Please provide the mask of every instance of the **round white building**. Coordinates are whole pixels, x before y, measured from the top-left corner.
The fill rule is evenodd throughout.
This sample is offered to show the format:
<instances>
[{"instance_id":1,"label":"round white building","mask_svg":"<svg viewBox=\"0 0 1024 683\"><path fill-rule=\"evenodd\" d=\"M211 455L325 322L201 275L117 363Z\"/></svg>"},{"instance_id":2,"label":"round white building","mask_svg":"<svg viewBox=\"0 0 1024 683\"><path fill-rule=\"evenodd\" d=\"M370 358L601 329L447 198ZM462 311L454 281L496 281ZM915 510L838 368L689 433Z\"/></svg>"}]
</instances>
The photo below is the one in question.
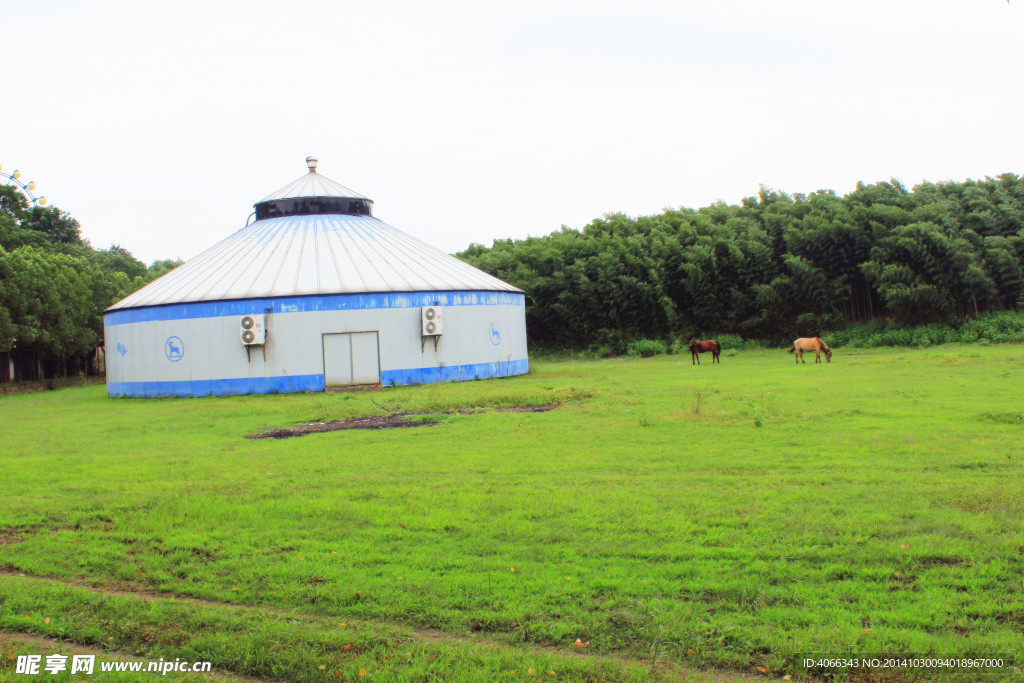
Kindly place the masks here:
<instances>
[{"instance_id":1,"label":"round white building","mask_svg":"<svg viewBox=\"0 0 1024 683\"><path fill-rule=\"evenodd\" d=\"M316 173L316 159L308 158L309 174L255 204L255 221L169 273L110 307L104 315L108 394L112 396L187 396L319 391L332 386L424 383L509 376L528 372L524 292L406 234L371 216L373 201Z\"/></svg>"}]
</instances>

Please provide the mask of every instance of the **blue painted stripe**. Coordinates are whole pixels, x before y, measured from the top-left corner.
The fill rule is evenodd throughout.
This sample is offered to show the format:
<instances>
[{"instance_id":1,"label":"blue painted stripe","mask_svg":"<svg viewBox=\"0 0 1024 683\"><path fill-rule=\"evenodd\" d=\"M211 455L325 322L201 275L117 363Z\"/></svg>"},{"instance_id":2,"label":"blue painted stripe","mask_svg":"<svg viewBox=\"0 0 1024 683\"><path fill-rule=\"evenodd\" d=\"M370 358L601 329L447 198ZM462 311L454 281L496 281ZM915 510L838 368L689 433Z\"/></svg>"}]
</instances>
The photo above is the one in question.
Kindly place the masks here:
<instances>
[{"instance_id":1,"label":"blue painted stripe","mask_svg":"<svg viewBox=\"0 0 1024 683\"><path fill-rule=\"evenodd\" d=\"M324 375L310 375L182 381L134 382L107 382L109 396L141 397L232 395L282 393L290 393L304 391L323 391L325 387ZM529 369L528 359L512 361L383 371L381 375L381 383L385 385L396 384L400 385L423 384L447 381L463 381L510 376L527 373Z\"/></svg>"},{"instance_id":2,"label":"blue painted stripe","mask_svg":"<svg viewBox=\"0 0 1024 683\"><path fill-rule=\"evenodd\" d=\"M393 382L400 385L421 384L449 381L463 381L510 376L524 374L529 371L528 359L521 360L452 366L381 371L381 383L387 385Z\"/></svg>"},{"instance_id":3,"label":"blue painted stripe","mask_svg":"<svg viewBox=\"0 0 1024 683\"><path fill-rule=\"evenodd\" d=\"M245 315L257 313L283 313L392 308L417 308L430 305L453 306L525 306L525 295L517 292L489 291L416 292L320 295L199 302L114 310L104 313L104 324L110 326L130 323Z\"/></svg>"},{"instance_id":4,"label":"blue painted stripe","mask_svg":"<svg viewBox=\"0 0 1024 683\"><path fill-rule=\"evenodd\" d=\"M179 396L213 396L280 393L290 393L304 391L324 391L324 376L320 374L307 375L201 380L141 382L108 382L107 387L109 396L148 397Z\"/></svg>"}]
</instances>

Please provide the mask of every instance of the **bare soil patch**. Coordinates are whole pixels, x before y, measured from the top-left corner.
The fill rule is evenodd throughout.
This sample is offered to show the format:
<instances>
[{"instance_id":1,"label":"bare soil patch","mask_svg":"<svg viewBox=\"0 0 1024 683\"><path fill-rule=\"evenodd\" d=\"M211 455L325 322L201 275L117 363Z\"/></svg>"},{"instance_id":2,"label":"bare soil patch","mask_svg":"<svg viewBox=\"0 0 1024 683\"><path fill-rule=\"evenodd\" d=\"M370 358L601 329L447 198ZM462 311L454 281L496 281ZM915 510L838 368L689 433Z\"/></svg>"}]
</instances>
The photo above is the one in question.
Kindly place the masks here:
<instances>
[{"instance_id":1,"label":"bare soil patch","mask_svg":"<svg viewBox=\"0 0 1024 683\"><path fill-rule=\"evenodd\" d=\"M283 439L317 433L356 429L384 429L432 426L438 424L440 420L422 419L407 419L413 417L440 416L457 414L466 415L486 412L483 410L455 410L451 411L434 411L404 412L339 420L301 422L290 428L277 428L249 436L245 438L258 439L270 438ZM523 405L492 409L499 412L534 413L547 412L558 407L558 404L546 404L542 405Z\"/></svg>"},{"instance_id":2,"label":"bare soil patch","mask_svg":"<svg viewBox=\"0 0 1024 683\"><path fill-rule=\"evenodd\" d=\"M15 528L11 527L10 528L0 529L0 547L17 543L21 541L21 535Z\"/></svg>"},{"instance_id":3,"label":"bare soil patch","mask_svg":"<svg viewBox=\"0 0 1024 683\"><path fill-rule=\"evenodd\" d=\"M316 433L355 429L378 429L401 428L436 425L438 421L428 420L408 420L396 415L387 416L373 416L346 420L320 421L301 423L292 428L282 428L272 429L260 434L252 435L245 437L256 439L269 438L282 439Z\"/></svg>"}]
</instances>

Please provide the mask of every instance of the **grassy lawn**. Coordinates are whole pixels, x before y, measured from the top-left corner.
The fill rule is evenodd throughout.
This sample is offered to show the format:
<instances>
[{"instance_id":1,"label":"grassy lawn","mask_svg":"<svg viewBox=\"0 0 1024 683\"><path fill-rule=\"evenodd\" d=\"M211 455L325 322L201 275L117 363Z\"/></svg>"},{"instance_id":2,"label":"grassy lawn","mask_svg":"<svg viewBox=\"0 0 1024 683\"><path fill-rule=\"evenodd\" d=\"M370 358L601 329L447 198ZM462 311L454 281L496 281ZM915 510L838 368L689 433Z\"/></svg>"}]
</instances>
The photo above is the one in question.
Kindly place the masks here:
<instances>
[{"instance_id":1,"label":"grassy lawn","mask_svg":"<svg viewBox=\"0 0 1024 683\"><path fill-rule=\"evenodd\" d=\"M657 678L708 680L710 671L795 680L822 673L800 664L805 657L882 655L1010 657L1024 648L1024 346L996 345L860 351L837 349L831 365L796 365L784 351L724 352L721 365L692 366L688 356L533 364L532 374L512 379L340 393L193 399L108 399L102 386L0 395L0 569L0 630L56 637L150 656L212 660L216 671L287 680L502 680L624 681ZM282 440L244 437L295 422L434 410L437 426L323 433ZM936 673L902 670L883 680L932 679ZM561 404L550 412L516 412L511 406ZM2 659L0 678L14 663ZM998 677L1021 677L1008 667Z\"/></svg>"}]
</instances>

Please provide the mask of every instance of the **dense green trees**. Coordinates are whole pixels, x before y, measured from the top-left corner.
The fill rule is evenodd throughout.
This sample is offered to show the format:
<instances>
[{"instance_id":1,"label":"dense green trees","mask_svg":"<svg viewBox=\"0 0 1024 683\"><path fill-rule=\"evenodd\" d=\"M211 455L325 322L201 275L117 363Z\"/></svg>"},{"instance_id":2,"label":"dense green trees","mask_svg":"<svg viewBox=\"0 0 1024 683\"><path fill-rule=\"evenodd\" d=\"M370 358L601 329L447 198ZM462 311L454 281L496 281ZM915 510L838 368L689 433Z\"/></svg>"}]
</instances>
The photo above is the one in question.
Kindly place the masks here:
<instances>
[{"instance_id":1,"label":"dense green trees","mask_svg":"<svg viewBox=\"0 0 1024 683\"><path fill-rule=\"evenodd\" d=\"M882 316L908 323L939 321L1024 305L1024 180L1011 173L984 180L921 185L909 191L896 180L858 187L843 198L830 191L791 196L766 188L736 207L719 203L699 210L680 209L635 219L616 214L597 219L579 231L565 228L546 237L497 241L489 249L475 244L458 256L527 291L528 331L533 342L573 346L604 345L623 347L632 338L734 333L763 338L809 335Z\"/></svg>"},{"instance_id":2,"label":"dense green trees","mask_svg":"<svg viewBox=\"0 0 1024 683\"><path fill-rule=\"evenodd\" d=\"M39 379L55 375L86 374L97 348L103 345L102 311L111 304L175 266L177 262L159 261L150 270L120 246L98 251L82 238L78 222L58 208L29 207L20 193L8 186L0 186L0 381L9 381L11 364L15 365L15 379Z\"/></svg>"},{"instance_id":3,"label":"dense green trees","mask_svg":"<svg viewBox=\"0 0 1024 683\"><path fill-rule=\"evenodd\" d=\"M820 333L883 317L910 324L960 319L987 311L1024 307L1024 179L1008 174L979 181L926 183L909 190L896 181L860 185L845 197L828 191L792 196L766 188L737 206L718 204L696 210L682 208L637 218L611 213L578 230L563 228L545 237L496 241L491 248L473 244L459 257L527 291L527 327L532 342L574 347L603 346L623 351L631 339L733 333L753 338L782 338ZM99 251L82 238L77 221L57 208L30 207L15 189L0 185L0 381L7 379L8 359L15 359L18 379L84 372L88 359L102 343L102 312L107 306L177 266L180 261L158 261L147 267L118 245Z\"/></svg>"}]
</instances>

